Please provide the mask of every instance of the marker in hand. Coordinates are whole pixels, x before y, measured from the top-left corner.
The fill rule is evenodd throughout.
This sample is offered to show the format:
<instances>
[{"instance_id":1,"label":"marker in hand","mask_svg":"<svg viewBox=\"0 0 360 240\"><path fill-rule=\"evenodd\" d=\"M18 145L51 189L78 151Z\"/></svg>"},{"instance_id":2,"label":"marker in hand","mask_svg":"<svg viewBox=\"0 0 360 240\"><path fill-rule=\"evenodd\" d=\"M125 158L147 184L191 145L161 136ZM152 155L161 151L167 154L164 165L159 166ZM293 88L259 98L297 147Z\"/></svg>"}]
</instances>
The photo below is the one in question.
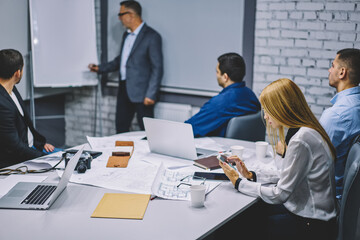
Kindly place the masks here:
<instances>
[{"instance_id":1,"label":"marker in hand","mask_svg":"<svg viewBox=\"0 0 360 240\"><path fill-rule=\"evenodd\" d=\"M95 72L99 71L98 70L98 66L95 64L89 64L88 67L90 70L90 71Z\"/></svg>"}]
</instances>

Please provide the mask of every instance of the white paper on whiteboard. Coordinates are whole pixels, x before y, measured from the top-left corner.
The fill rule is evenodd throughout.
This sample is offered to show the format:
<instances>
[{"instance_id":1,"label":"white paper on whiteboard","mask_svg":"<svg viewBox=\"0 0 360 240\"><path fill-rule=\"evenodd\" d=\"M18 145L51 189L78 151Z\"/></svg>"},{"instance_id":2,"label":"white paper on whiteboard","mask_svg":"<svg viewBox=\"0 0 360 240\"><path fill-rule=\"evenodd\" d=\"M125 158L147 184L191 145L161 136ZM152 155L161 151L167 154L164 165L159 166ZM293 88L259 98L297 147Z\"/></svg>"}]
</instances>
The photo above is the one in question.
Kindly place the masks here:
<instances>
[{"instance_id":1,"label":"white paper on whiteboard","mask_svg":"<svg viewBox=\"0 0 360 240\"><path fill-rule=\"evenodd\" d=\"M68 87L73 86L96 85L98 80L95 73L91 73L87 67L89 63L98 63L96 44L95 12L94 1L88 0L30 0L30 16L31 36L32 58L34 85L36 87Z\"/></svg>"}]
</instances>

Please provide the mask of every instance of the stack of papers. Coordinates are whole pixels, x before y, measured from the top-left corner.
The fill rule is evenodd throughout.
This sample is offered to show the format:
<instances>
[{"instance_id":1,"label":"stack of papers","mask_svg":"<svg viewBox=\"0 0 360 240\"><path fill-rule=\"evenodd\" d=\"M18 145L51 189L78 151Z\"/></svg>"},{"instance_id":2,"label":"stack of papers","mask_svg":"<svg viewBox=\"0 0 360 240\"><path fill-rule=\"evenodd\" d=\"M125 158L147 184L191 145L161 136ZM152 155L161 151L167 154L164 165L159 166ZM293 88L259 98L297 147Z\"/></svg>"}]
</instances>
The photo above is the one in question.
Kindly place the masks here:
<instances>
[{"instance_id":1,"label":"stack of papers","mask_svg":"<svg viewBox=\"0 0 360 240\"><path fill-rule=\"evenodd\" d=\"M185 160L162 155L154 154L150 152L146 141L141 140L142 135L131 138L128 136L121 136L120 135L107 137L86 137L93 151L100 151L104 153L92 161L91 166L84 174L80 174L75 171L71 177L69 182L90 185L116 190L140 194L151 194L165 199L184 200L190 200L190 187L186 185L176 186L181 182L189 184L201 184L201 181L192 179L192 175L194 174L194 170L185 170L180 168L188 167L193 165L192 161ZM130 140L134 142L135 150L127 168L106 168L109 156L111 156L113 151L127 152L132 150L132 147L115 147L115 141L126 141ZM202 146L209 145L220 148L211 138L205 138L197 145ZM206 181L207 194L219 185L219 182L210 182ZM63 171L58 169L58 173L61 177ZM179 180L187 176L191 176L183 181ZM167 170L164 166L161 168L163 162L166 163ZM61 163L59 167L65 166Z\"/></svg>"}]
</instances>

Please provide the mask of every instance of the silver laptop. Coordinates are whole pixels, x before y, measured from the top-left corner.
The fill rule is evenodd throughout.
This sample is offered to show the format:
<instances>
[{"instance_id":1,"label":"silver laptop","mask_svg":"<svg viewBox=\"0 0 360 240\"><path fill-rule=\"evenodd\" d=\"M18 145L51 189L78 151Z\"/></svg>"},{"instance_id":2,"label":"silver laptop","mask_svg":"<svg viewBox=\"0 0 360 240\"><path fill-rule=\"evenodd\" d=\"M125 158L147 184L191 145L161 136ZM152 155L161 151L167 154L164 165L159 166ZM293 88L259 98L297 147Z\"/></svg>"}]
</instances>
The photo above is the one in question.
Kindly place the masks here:
<instances>
[{"instance_id":1,"label":"silver laptop","mask_svg":"<svg viewBox=\"0 0 360 240\"><path fill-rule=\"evenodd\" d=\"M82 147L69 161L61 178L58 184L45 183L27 182L20 182L15 185L9 192L0 199L0 208L25 209L36 209L45 210L50 208L57 198L63 191L66 188L70 178L81 155L84 147Z\"/></svg>"},{"instance_id":2,"label":"silver laptop","mask_svg":"<svg viewBox=\"0 0 360 240\"><path fill-rule=\"evenodd\" d=\"M187 123L177 122L160 119L157 119L144 117L143 120L145 128L146 136L148 141L149 147L151 152L161 154L187 159L193 160L207 156L216 152L214 151L205 149L195 148L195 145L193 132L192 125Z\"/></svg>"}]
</instances>

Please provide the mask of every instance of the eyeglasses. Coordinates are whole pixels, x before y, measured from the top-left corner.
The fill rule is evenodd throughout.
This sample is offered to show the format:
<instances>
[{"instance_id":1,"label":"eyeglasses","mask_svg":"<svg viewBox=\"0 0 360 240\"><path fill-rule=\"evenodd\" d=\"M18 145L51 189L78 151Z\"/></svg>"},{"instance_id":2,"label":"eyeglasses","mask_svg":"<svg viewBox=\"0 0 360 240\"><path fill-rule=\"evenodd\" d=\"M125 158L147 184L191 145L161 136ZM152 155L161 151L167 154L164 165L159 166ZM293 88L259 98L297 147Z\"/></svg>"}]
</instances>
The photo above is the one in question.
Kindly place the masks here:
<instances>
[{"instance_id":1,"label":"eyeglasses","mask_svg":"<svg viewBox=\"0 0 360 240\"><path fill-rule=\"evenodd\" d=\"M19 174L25 174L29 171L28 170L27 166L21 166L15 169L1 169L0 171L0 175L4 175Z\"/></svg>"},{"instance_id":2,"label":"eyeglasses","mask_svg":"<svg viewBox=\"0 0 360 240\"><path fill-rule=\"evenodd\" d=\"M21 166L15 169L0 169L0 175L7 175L18 174L37 173L43 173L57 169L56 167L62 162L64 158L62 157L58 163L51 167L46 169L30 170L29 170L27 166ZM60 158L55 156L51 157L47 156L46 157L42 157L43 160L56 159Z\"/></svg>"},{"instance_id":3,"label":"eyeglasses","mask_svg":"<svg viewBox=\"0 0 360 240\"><path fill-rule=\"evenodd\" d=\"M119 13L118 12L118 17L121 17L127 14L132 13L128 11L127 12Z\"/></svg>"},{"instance_id":4,"label":"eyeglasses","mask_svg":"<svg viewBox=\"0 0 360 240\"><path fill-rule=\"evenodd\" d=\"M193 186L191 185L193 184L182 182L189 178L192 177L195 179L198 179L203 180L201 184L199 185L204 185L205 183L206 178L202 177L194 176L195 175L190 175L185 177L181 179L180 178L180 182L177 186L178 189L181 185Z\"/></svg>"}]
</instances>

